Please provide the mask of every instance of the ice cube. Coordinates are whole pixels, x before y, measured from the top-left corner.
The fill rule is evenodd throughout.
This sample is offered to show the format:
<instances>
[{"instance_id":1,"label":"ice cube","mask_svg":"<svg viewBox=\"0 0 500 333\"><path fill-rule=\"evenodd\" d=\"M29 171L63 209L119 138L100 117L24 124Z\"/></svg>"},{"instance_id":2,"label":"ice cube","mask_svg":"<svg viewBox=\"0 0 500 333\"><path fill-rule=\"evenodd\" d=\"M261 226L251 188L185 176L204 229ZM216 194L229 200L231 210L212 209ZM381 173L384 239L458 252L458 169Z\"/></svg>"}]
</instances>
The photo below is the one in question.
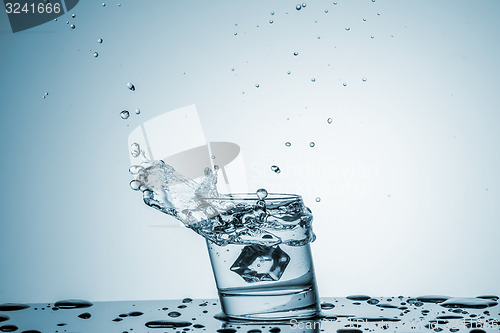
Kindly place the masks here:
<instances>
[{"instance_id":1,"label":"ice cube","mask_svg":"<svg viewBox=\"0 0 500 333\"><path fill-rule=\"evenodd\" d=\"M270 247L257 244L253 244L243 248L242 252L233 264L230 269L241 276L246 282L251 283L263 281L276 281L280 279L290 261L290 256L283 251L279 246L272 246Z\"/></svg>"}]
</instances>

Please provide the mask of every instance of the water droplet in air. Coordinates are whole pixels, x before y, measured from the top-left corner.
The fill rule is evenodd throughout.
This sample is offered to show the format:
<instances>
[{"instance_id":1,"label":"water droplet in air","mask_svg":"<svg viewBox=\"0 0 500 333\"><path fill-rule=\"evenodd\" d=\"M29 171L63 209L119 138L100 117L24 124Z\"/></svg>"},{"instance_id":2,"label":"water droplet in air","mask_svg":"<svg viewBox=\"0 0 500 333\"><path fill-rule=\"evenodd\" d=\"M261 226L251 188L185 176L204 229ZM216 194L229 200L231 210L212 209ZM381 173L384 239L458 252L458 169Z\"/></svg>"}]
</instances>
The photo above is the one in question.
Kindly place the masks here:
<instances>
[{"instance_id":1,"label":"water droplet in air","mask_svg":"<svg viewBox=\"0 0 500 333\"><path fill-rule=\"evenodd\" d=\"M77 16L74 14L72 14L72 18L75 18Z\"/></svg>"},{"instance_id":2,"label":"water droplet in air","mask_svg":"<svg viewBox=\"0 0 500 333\"><path fill-rule=\"evenodd\" d=\"M321 200L321 198L320 197L316 197L315 201L318 202L322 201Z\"/></svg>"},{"instance_id":3,"label":"water droplet in air","mask_svg":"<svg viewBox=\"0 0 500 333\"><path fill-rule=\"evenodd\" d=\"M350 27L345 27L346 32L347 31L350 31Z\"/></svg>"},{"instance_id":4,"label":"water droplet in air","mask_svg":"<svg viewBox=\"0 0 500 333\"><path fill-rule=\"evenodd\" d=\"M276 14L274 12L274 11L269 14L273 15Z\"/></svg>"},{"instance_id":5,"label":"water droplet in air","mask_svg":"<svg viewBox=\"0 0 500 333\"><path fill-rule=\"evenodd\" d=\"M120 112L120 117L123 119L128 119L130 115L129 111L125 110L124 110Z\"/></svg>"},{"instance_id":6,"label":"water droplet in air","mask_svg":"<svg viewBox=\"0 0 500 333\"><path fill-rule=\"evenodd\" d=\"M75 25L73 24L70 25L71 29L75 29Z\"/></svg>"},{"instance_id":7,"label":"water droplet in air","mask_svg":"<svg viewBox=\"0 0 500 333\"><path fill-rule=\"evenodd\" d=\"M361 19L365 22L367 21L366 18Z\"/></svg>"},{"instance_id":8,"label":"water droplet in air","mask_svg":"<svg viewBox=\"0 0 500 333\"><path fill-rule=\"evenodd\" d=\"M141 110L137 108L135 111L136 116L137 115L141 114Z\"/></svg>"},{"instance_id":9,"label":"water droplet in air","mask_svg":"<svg viewBox=\"0 0 500 333\"><path fill-rule=\"evenodd\" d=\"M314 82L317 80L314 78L312 78L311 81Z\"/></svg>"},{"instance_id":10,"label":"water droplet in air","mask_svg":"<svg viewBox=\"0 0 500 333\"><path fill-rule=\"evenodd\" d=\"M98 57L100 55L96 52L94 52L93 55L94 57Z\"/></svg>"},{"instance_id":11,"label":"water droplet in air","mask_svg":"<svg viewBox=\"0 0 500 333\"><path fill-rule=\"evenodd\" d=\"M141 183L140 181L136 180L132 180L129 185L132 190L137 191L140 189Z\"/></svg>"},{"instance_id":12,"label":"water droplet in air","mask_svg":"<svg viewBox=\"0 0 500 333\"><path fill-rule=\"evenodd\" d=\"M301 10L302 6L299 4L296 5L296 10Z\"/></svg>"},{"instance_id":13,"label":"water droplet in air","mask_svg":"<svg viewBox=\"0 0 500 333\"><path fill-rule=\"evenodd\" d=\"M328 13L328 10L323 11L326 13Z\"/></svg>"},{"instance_id":14,"label":"water droplet in air","mask_svg":"<svg viewBox=\"0 0 500 333\"><path fill-rule=\"evenodd\" d=\"M237 33L237 32L235 32L234 34L236 37Z\"/></svg>"},{"instance_id":15,"label":"water droplet in air","mask_svg":"<svg viewBox=\"0 0 500 333\"><path fill-rule=\"evenodd\" d=\"M333 2L333 5L337 5L337 2Z\"/></svg>"},{"instance_id":16,"label":"water droplet in air","mask_svg":"<svg viewBox=\"0 0 500 333\"><path fill-rule=\"evenodd\" d=\"M102 6L105 7L106 5L106 3L102 3Z\"/></svg>"},{"instance_id":17,"label":"water droplet in air","mask_svg":"<svg viewBox=\"0 0 500 333\"><path fill-rule=\"evenodd\" d=\"M291 73L291 71L288 71L287 74L290 75Z\"/></svg>"},{"instance_id":18,"label":"water droplet in air","mask_svg":"<svg viewBox=\"0 0 500 333\"><path fill-rule=\"evenodd\" d=\"M293 54L294 56L298 56L298 52L294 52Z\"/></svg>"},{"instance_id":19,"label":"water droplet in air","mask_svg":"<svg viewBox=\"0 0 500 333\"><path fill-rule=\"evenodd\" d=\"M141 152L140 145L136 143L132 143L130 147L130 152L132 156L132 157L136 158L139 157L139 156Z\"/></svg>"},{"instance_id":20,"label":"water droplet in air","mask_svg":"<svg viewBox=\"0 0 500 333\"><path fill-rule=\"evenodd\" d=\"M306 3L302 3L302 7L305 8L306 7Z\"/></svg>"},{"instance_id":21,"label":"water droplet in air","mask_svg":"<svg viewBox=\"0 0 500 333\"><path fill-rule=\"evenodd\" d=\"M291 145L291 143L290 142L286 142L285 145L286 147L290 147Z\"/></svg>"},{"instance_id":22,"label":"water droplet in air","mask_svg":"<svg viewBox=\"0 0 500 333\"><path fill-rule=\"evenodd\" d=\"M315 143L314 142L310 142L309 146L310 144L310 147L314 147L315 145Z\"/></svg>"},{"instance_id":23,"label":"water droplet in air","mask_svg":"<svg viewBox=\"0 0 500 333\"><path fill-rule=\"evenodd\" d=\"M347 83L343 83L344 88L346 85L347 87Z\"/></svg>"},{"instance_id":24,"label":"water droplet in air","mask_svg":"<svg viewBox=\"0 0 500 333\"><path fill-rule=\"evenodd\" d=\"M145 169L141 166L137 165L134 165L129 168L129 172L133 175L139 174L140 172L144 170Z\"/></svg>"},{"instance_id":25,"label":"water droplet in air","mask_svg":"<svg viewBox=\"0 0 500 333\"><path fill-rule=\"evenodd\" d=\"M269 23L272 24L273 24L274 21L273 20L269 20Z\"/></svg>"},{"instance_id":26,"label":"water droplet in air","mask_svg":"<svg viewBox=\"0 0 500 333\"><path fill-rule=\"evenodd\" d=\"M364 82L368 81L367 80L366 77L363 77L362 80Z\"/></svg>"},{"instance_id":27,"label":"water droplet in air","mask_svg":"<svg viewBox=\"0 0 500 333\"><path fill-rule=\"evenodd\" d=\"M256 85L255 83L255 87L258 88L261 86L257 83Z\"/></svg>"},{"instance_id":28,"label":"water droplet in air","mask_svg":"<svg viewBox=\"0 0 500 333\"><path fill-rule=\"evenodd\" d=\"M275 165L273 165L272 167L271 165L271 170L276 173L280 173L281 171L279 167Z\"/></svg>"},{"instance_id":29,"label":"water droplet in air","mask_svg":"<svg viewBox=\"0 0 500 333\"><path fill-rule=\"evenodd\" d=\"M374 39L374 36L372 35L369 37L372 39Z\"/></svg>"},{"instance_id":30,"label":"water droplet in air","mask_svg":"<svg viewBox=\"0 0 500 333\"><path fill-rule=\"evenodd\" d=\"M102 37L101 39L100 37L97 41L98 43L102 43L103 41Z\"/></svg>"},{"instance_id":31,"label":"water droplet in air","mask_svg":"<svg viewBox=\"0 0 500 333\"><path fill-rule=\"evenodd\" d=\"M260 200L264 200L268 195L268 194L267 190L266 190L262 188L256 191L257 196L259 199Z\"/></svg>"},{"instance_id":32,"label":"water droplet in air","mask_svg":"<svg viewBox=\"0 0 500 333\"><path fill-rule=\"evenodd\" d=\"M135 91L135 87L132 83L128 82L127 84L127 88L132 91Z\"/></svg>"},{"instance_id":33,"label":"water droplet in air","mask_svg":"<svg viewBox=\"0 0 500 333\"><path fill-rule=\"evenodd\" d=\"M328 118L327 121L328 124L331 124L333 120L331 119L333 118Z\"/></svg>"}]
</instances>

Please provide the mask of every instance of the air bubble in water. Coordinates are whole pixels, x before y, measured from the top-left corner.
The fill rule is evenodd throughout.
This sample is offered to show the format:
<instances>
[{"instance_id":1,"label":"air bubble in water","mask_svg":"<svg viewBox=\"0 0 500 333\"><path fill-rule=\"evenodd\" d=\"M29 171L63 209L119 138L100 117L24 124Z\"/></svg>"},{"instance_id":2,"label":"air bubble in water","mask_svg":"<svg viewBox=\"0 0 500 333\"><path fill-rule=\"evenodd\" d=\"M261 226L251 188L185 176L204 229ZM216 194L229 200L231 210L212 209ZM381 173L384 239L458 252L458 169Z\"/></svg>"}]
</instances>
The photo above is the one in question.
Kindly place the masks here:
<instances>
[{"instance_id":1,"label":"air bubble in water","mask_svg":"<svg viewBox=\"0 0 500 333\"><path fill-rule=\"evenodd\" d=\"M94 52L93 55L94 57L98 57L99 56L98 52Z\"/></svg>"},{"instance_id":2,"label":"air bubble in water","mask_svg":"<svg viewBox=\"0 0 500 333\"><path fill-rule=\"evenodd\" d=\"M315 201L318 202L322 201L321 200L321 198L320 197L316 197Z\"/></svg>"},{"instance_id":3,"label":"air bubble in water","mask_svg":"<svg viewBox=\"0 0 500 333\"><path fill-rule=\"evenodd\" d=\"M75 29L75 25L73 24L70 25L71 29Z\"/></svg>"},{"instance_id":4,"label":"air bubble in water","mask_svg":"<svg viewBox=\"0 0 500 333\"><path fill-rule=\"evenodd\" d=\"M291 145L291 143L290 142L286 142L285 145L286 147L290 147Z\"/></svg>"},{"instance_id":5,"label":"air bubble in water","mask_svg":"<svg viewBox=\"0 0 500 333\"><path fill-rule=\"evenodd\" d=\"M127 88L132 91L135 91L135 87L132 83L128 82L127 84Z\"/></svg>"},{"instance_id":6,"label":"air bubble in water","mask_svg":"<svg viewBox=\"0 0 500 333\"><path fill-rule=\"evenodd\" d=\"M331 124L333 120L331 119L333 118L328 118L327 121L328 124Z\"/></svg>"},{"instance_id":7,"label":"air bubble in water","mask_svg":"<svg viewBox=\"0 0 500 333\"><path fill-rule=\"evenodd\" d=\"M296 5L296 10L301 10L302 6L299 4Z\"/></svg>"},{"instance_id":8,"label":"air bubble in water","mask_svg":"<svg viewBox=\"0 0 500 333\"><path fill-rule=\"evenodd\" d=\"M132 156L132 157L136 158L140 156L141 150L139 144L135 143L132 143L130 147L130 152Z\"/></svg>"},{"instance_id":9,"label":"air bubble in water","mask_svg":"<svg viewBox=\"0 0 500 333\"><path fill-rule=\"evenodd\" d=\"M310 147L314 147L315 145L315 143L314 142L310 142L309 146L310 144Z\"/></svg>"},{"instance_id":10,"label":"air bubble in water","mask_svg":"<svg viewBox=\"0 0 500 333\"><path fill-rule=\"evenodd\" d=\"M137 115L141 114L141 110L137 108L135 111L136 116Z\"/></svg>"},{"instance_id":11,"label":"air bubble in water","mask_svg":"<svg viewBox=\"0 0 500 333\"><path fill-rule=\"evenodd\" d=\"M100 37L97 41L98 43L102 43L103 41L102 37L101 39Z\"/></svg>"},{"instance_id":12,"label":"air bubble in water","mask_svg":"<svg viewBox=\"0 0 500 333\"><path fill-rule=\"evenodd\" d=\"M257 196L259 200L264 200L268 195L268 194L267 190L266 190L262 188L256 191Z\"/></svg>"},{"instance_id":13,"label":"air bubble in water","mask_svg":"<svg viewBox=\"0 0 500 333\"><path fill-rule=\"evenodd\" d=\"M125 110L124 110L120 112L120 117L123 119L128 119L130 115L129 111Z\"/></svg>"},{"instance_id":14,"label":"air bubble in water","mask_svg":"<svg viewBox=\"0 0 500 333\"><path fill-rule=\"evenodd\" d=\"M275 165L273 165L272 167L271 165L271 170L276 173L280 173L281 171L279 167Z\"/></svg>"},{"instance_id":15,"label":"air bubble in water","mask_svg":"<svg viewBox=\"0 0 500 333\"><path fill-rule=\"evenodd\" d=\"M135 191L138 191L140 189L141 183L140 181L136 180L132 180L129 184L131 189Z\"/></svg>"}]
</instances>

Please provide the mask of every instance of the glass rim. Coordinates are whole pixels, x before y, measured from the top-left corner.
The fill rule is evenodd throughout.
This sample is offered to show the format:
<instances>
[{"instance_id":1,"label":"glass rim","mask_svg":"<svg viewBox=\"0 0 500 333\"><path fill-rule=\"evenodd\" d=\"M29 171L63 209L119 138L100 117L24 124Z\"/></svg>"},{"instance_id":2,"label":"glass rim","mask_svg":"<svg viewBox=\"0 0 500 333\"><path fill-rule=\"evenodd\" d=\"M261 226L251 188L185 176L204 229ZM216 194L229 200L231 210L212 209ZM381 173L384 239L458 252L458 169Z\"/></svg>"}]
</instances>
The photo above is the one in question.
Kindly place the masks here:
<instances>
[{"instance_id":1,"label":"glass rim","mask_svg":"<svg viewBox=\"0 0 500 333\"><path fill-rule=\"evenodd\" d=\"M258 195L254 192L252 193L239 193L223 194L219 197L201 197L200 199L204 200L230 201L252 201L259 200ZM265 201L288 200L300 200L303 198L299 195L294 194L278 193L269 193L264 200Z\"/></svg>"}]
</instances>

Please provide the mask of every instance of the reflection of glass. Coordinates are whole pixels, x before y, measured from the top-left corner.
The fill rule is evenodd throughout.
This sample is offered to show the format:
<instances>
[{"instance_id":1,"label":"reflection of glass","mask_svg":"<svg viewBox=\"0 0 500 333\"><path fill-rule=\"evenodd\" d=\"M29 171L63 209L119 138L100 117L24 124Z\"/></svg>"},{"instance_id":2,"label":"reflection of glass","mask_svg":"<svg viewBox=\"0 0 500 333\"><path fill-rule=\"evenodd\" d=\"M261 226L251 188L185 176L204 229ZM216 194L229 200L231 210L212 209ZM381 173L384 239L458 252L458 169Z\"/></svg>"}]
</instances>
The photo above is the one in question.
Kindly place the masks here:
<instances>
[{"instance_id":1,"label":"reflection of glass","mask_svg":"<svg viewBox=\"0 0 500 333\"><path fill-rule=\"evenodd\" d=\"M282 320L294 318L312 318L319 314L318 296L310 247L309 243L314 237L311 228L312 214L304 205L300 196L292 195L270 194L264 201L264 207L256 194L245 194L241 195L231 195L221 198L203 199L218 210L220 214L217 218L223 230L221 237L229 239L223 246L207 240L209 254L218 289L222 309L225 315L231 318L253 320ZM265 222L251 221L259 216L259 206L265 211ZM255 222L255 230L250 226Z\"/></svg>"}]
</instances>

